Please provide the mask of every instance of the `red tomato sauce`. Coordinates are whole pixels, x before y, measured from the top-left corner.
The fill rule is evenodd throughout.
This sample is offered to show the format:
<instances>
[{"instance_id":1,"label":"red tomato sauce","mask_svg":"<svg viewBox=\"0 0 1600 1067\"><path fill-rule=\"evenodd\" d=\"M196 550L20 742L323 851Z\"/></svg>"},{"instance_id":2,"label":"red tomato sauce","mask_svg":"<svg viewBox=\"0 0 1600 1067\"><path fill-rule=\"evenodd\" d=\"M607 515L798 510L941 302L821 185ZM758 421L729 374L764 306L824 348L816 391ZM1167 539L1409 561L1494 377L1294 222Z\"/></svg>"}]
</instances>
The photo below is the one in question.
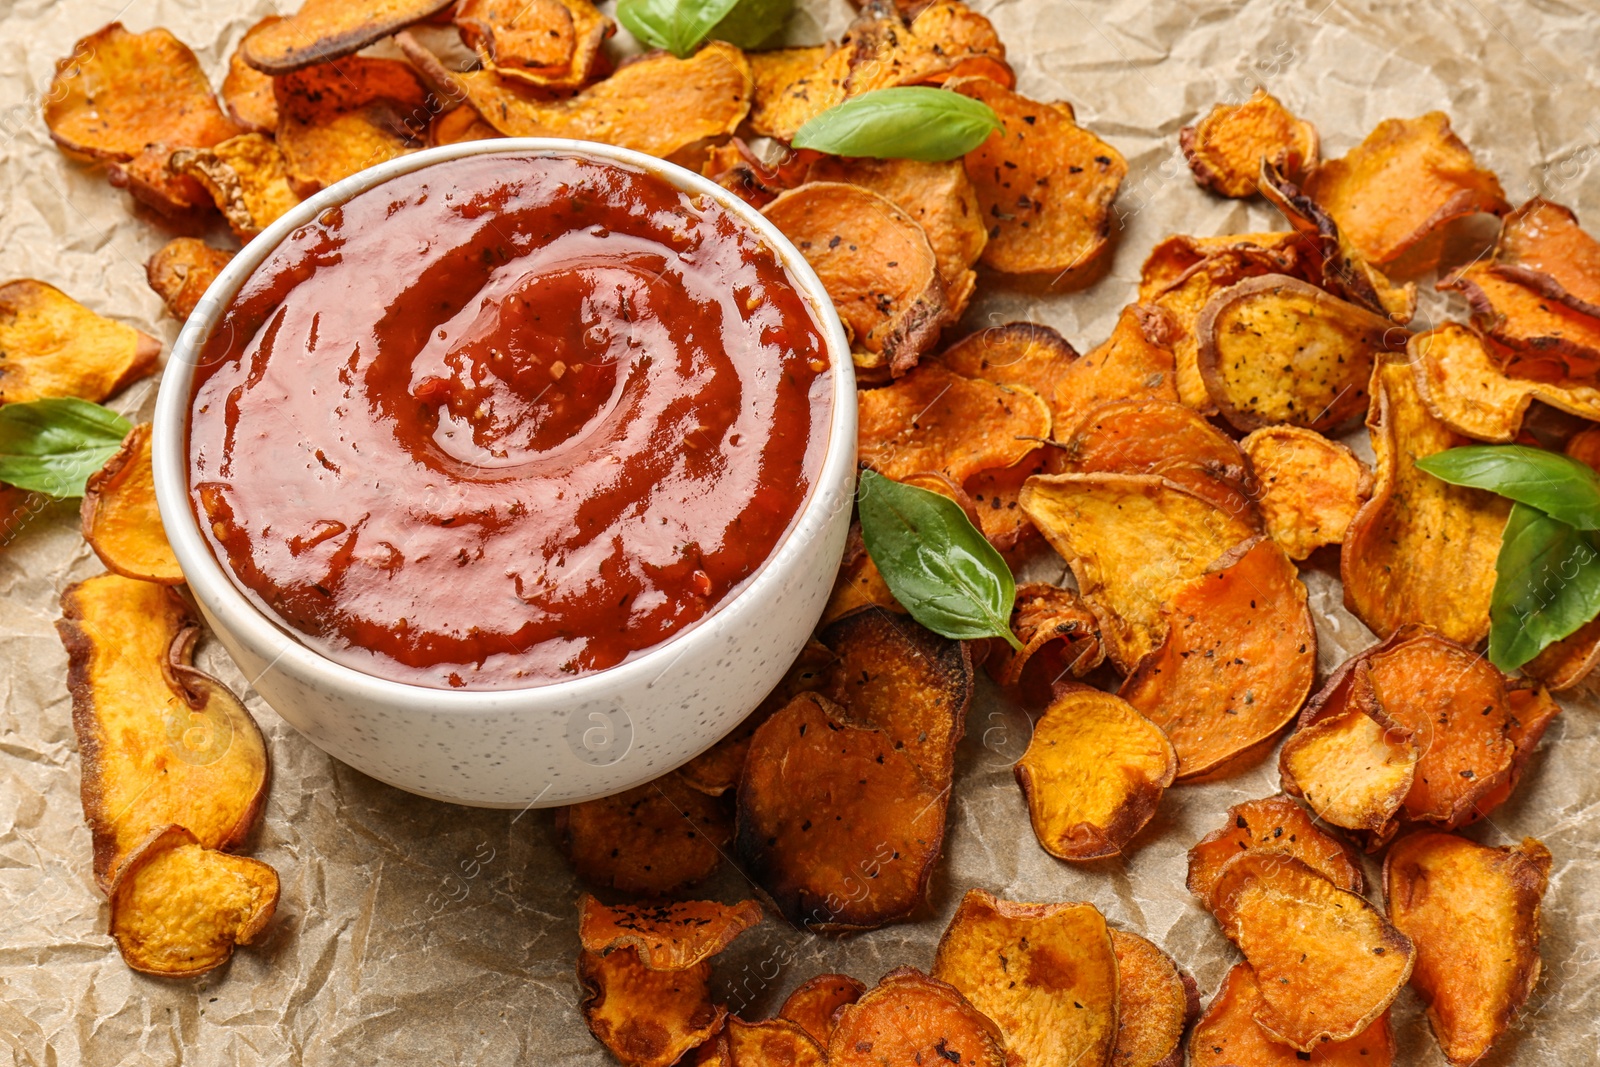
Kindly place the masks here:
<instances>
[{"instance_id":1,"label":"red tomato sauce","mask_svg":"<svg viewBox=\"0 0 1600 1067\"><path fill-rule=\"evenodd\" d=\"M565 156L494 154L443 162L372 188L293 233L248 279L202 349L192 392L188 449L191 504L214 551L250 596L324 655L372 674L425 685L487 689L541 684L616 665L700 620L765 562L796 516L821 465L830 413L831 373L823 336L794 281L761 237L719 206L636 170Z\"/></svg>"}]
</instances>

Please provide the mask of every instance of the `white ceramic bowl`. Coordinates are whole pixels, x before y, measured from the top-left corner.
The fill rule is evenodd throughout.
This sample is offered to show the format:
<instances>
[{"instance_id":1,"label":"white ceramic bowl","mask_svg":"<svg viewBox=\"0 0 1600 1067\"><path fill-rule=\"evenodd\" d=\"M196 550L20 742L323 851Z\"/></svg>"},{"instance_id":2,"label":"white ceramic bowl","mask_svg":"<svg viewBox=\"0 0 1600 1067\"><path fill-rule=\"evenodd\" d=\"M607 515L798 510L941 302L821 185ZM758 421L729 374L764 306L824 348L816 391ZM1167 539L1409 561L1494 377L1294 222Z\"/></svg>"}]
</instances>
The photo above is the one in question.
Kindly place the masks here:
<instances>
[{"instance_id":1,"label":"white ceramic bowl","mask_svg":"<svg viewBox=\"0 0 1600 1067\"><path fill-rule=\"evenodd\" d=\"M161 380L153 431L155 489L164 526L201 613L256 690L290 724L329 754L384 782L426 797L476 806L514 808L568 804L639 785L689 760L735 727L780 679L811 633L825 605L847 534L856 470L856 402L849 345L826 292L801 254L758 212L714 183L675 165L616 147L561 139L508 139L462 143L412 154L363 171L304 202L248 244L213 283L182 331ZM247 599L202 538L187 493L187 423L196 354L247 276L293 231L327 209L391 178L462 156L497 153L574 155L643 169L684 191L707 195L758 232L772 245L812 308L832 360L832 414L822 468L791 529L759 570L703 620L626 663L595 673L534 688L488 691L449 691L391 681L354 670L317 654Z\"/></svg>"}]
</instances>

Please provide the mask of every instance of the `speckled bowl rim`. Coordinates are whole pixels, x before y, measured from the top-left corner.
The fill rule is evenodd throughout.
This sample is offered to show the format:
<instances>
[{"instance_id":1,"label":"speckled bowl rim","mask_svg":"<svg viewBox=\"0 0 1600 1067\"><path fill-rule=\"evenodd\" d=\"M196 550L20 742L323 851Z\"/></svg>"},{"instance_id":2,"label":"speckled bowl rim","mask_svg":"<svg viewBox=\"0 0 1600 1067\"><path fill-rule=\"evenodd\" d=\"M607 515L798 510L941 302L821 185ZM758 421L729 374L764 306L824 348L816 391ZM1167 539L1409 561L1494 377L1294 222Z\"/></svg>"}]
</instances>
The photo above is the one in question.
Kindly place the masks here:
<instances>
[{"instance_id":1,"label":"speckled bowl rim","mask_svg":"<svg viewBox=\"0 0 1600 1067\"><path fill-rule=\"evenodd\" d=\"M583 700L613 699L619 690L649 689L696 645L718 646L721 628L748 600L775 599L788 569L804 565L804 553L786 551L796 543L823 537L839 504L838 494L821 490L855 474L856 461L856 405L854 371L848 339L824 287L804 257L772 223L738 197L700 175L666 161L615 146L564 138L503 138L430 148L374 166L323 190L275 221L236 255L213 282L182 329L162 374L153 421L153 470L158 507L167 535L192 593L236 639L269 662L267 670L284 669L331 692L394 706L470 714L571 705ZM771 244L810 307L832 363L832 407L824 456L796 519L757 571L706 616L635 658L599 672L535 686L497 689L443 689L387 679L329 659L303 643L246 597L203 540L187 497L187 423L196 354L247 278L296 230L326 210L390 180L440 163L477 155L560 155L632 167L661 178L684 192L708 196Z\"/></svg>"}]
</instances>

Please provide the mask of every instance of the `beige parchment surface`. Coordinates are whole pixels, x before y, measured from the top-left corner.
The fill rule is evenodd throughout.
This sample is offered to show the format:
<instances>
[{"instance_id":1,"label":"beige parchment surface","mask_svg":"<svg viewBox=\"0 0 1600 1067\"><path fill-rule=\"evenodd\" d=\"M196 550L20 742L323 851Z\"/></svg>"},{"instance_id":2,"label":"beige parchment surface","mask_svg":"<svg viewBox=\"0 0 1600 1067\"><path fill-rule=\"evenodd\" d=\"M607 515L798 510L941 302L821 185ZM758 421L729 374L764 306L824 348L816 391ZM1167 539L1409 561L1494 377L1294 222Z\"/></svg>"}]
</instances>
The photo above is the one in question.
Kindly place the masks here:
<instances>
[{"instance_id":1,"label":"beige parchment surface","mask_svg":"<svg viewBox=\"0 0 1600 1067\"><path fill-rule=\"evenodd\" d=\"M107 936L107 906L91 879L62 651L52 625L61 588L101 569L79 538L74 506L46 506L0 554L0 1046L13 1064L608 1064L577 1016L575 902L581 889L554 847L549 812L478 811L419 800L332 762L267 709L213 645L201 659L244 695L270 740L276 778L255 853L282 873L283 901L265 941L203 979L170 982L131 973ZM1022 91L1035 98L1071 100L1081 118L1129 157L1120 242L1109 275L1083 294L1027 293L986 278L966 324L975 329L1021 317L1051 323L1085 351L1108 333L1150 246L1167 232L1213 233L1277 227L1269 207L1212 199L1192 184L1176 147L1176 131L1218 100L1237 100L1262 83L1321 128L1325 157L1340 155L1383 118L1443 109L1515 201L1543 193L1600 222L1600 14L1592 4L1557 0L1306 1L978 0L1009 46ZM937 937L966 887L982 886L1019 900L1093 900L1113 922L1161 943L1211 996L1236 954L1183 888L1184 852L1232 803L1276 790L1275 760L1219 784L1174 788L1126 858L1080 866L1061 864L1037 848L1009 767L1028 742L1029 719L986 687L973 707L960 757L946 849L925 920L839 941L799 934L774 916L718 960L720 994L752 1017L775 1009L790 988L821 970L845 970L869 982L897 964L929 965ZM145 285L143 261L170 236L97 174L58 155L38 117L37 98L75 39L118 17L135 31L165 25L194 47L216 82L240 33L278 6L267 0L0 0L0 279L34 276L171 343L178 329ZM1556 857L1544 914L1544 975L1522 1022L1487 1064L1590 1065L1600 1040L1600 704L1585 696L1567 700L1516 798L1469 835L1495 845L1537 835ZM1372 638L1341 606L1335 577L1308 570L1325 671ZM1394 1011L1402 1064L1443 1064L1409 989ZM798 44L837 32L849 14L844 0L806 0L791 32ZM142 382L114 403L131 416L149 415L155 386ZM727 866L705 892L733 900L750 887ZM1426 304L1419 328L1462 310L1437 299Z\"/></svg>"}]
</instances>

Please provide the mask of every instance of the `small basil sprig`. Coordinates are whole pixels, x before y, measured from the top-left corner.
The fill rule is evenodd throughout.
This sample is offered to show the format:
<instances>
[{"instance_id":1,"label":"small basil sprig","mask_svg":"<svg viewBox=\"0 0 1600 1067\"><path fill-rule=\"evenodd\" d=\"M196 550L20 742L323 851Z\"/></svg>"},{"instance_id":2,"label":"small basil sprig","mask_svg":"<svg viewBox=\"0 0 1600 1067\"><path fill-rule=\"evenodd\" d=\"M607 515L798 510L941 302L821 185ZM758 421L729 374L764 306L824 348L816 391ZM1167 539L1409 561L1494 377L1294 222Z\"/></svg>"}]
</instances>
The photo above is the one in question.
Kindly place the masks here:
<instances>
[{"instance_id":1,"label":"small basil sprig","mask_svg":"<svg viewBox=\"0 0 1600 1067\"><path fill-rule=\"evenodd\" d=\"M1014 579L1004 560L955 502L934 492L896 482L871 471L862 472L858 489L858 513L866 549L894 596L919 624L948 638L962 640L1001 637L1019 651L1023 648L1009 626L1015 595Z\"/></svg>"},{"instance_id":2,"label":"small basil sprig","mask_svg":"<svg viewBox=\"0 0 1600 1067\"><path fill-rule=\"evenodd\" d=\"M780 31L793 10L793 0L618 0L617 18L629 32L645 44L666 50L683 59L709 38L725 40L742 48L755 48L765 43Z\"/></svg>"},{"instance_id":3,"label":"small basil sprig","mask_svg":"<svg viewBox=\"0 0 1600 1067\"><path fill-rule=\"evenodd\" d=\"M118 449L132 427L128 420L102 406L77 399L63 398L0 405L0 482L57 497L83 496L86 482Z\"/></svg>"},{"instance_id":4,"label":"small basil sprig","mask_svg":"<svg viewBox=\"0 0 1600 1067\"><path fill-rule=\"evenodd\" d=\"M793 148L813 149L834 155L885 159L893 158L935 162L959 158L982 144L991 133L1004 127L990 106L950 90L927 87L894 87L865 92L827 110L802 125L791 142Z\"/></svg>"}]
</instances>

